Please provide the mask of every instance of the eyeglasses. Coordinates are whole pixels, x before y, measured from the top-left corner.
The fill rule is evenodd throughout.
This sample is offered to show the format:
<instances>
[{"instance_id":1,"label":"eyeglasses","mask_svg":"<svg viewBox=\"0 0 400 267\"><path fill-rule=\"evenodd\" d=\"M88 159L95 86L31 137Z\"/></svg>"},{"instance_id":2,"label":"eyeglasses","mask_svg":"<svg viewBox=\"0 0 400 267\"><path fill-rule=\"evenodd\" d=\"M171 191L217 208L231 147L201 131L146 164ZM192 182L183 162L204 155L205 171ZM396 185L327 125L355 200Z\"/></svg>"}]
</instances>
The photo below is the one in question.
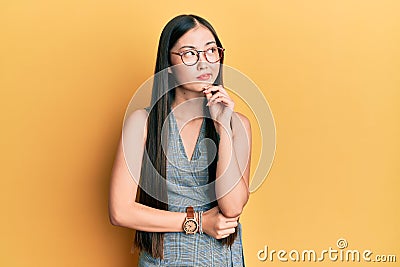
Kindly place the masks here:
<instances>
[{"instance_id":1,"label":"eyeglasses","mask_svg":"<svg viewBox=\"0 0 400 267\"><path fill-rule=\"evenodd\" d=\"M200 57L200 53L203 52L207 61L210 63L216 63L220 61L223 57L225 49L224 48L216 47L212 47L203 51L194 49L191 49L180 52L170 52L173 54L178 55L181 57L182 61L185 65L190 66L194 65L198 62Z\"/></svg>"}]
</instances>

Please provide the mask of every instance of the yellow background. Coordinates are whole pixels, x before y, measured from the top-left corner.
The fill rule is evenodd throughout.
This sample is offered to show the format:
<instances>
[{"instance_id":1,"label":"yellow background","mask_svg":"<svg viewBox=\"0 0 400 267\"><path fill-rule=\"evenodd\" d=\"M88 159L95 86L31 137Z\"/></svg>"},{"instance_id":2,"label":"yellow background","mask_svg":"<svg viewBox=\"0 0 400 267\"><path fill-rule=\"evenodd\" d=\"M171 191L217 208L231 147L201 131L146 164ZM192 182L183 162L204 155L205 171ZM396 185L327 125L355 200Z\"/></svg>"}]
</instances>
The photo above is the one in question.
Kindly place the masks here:
<instances>
[{"instance_id":1,"label":"yellow background","mask_svg":"<svg viewBox=\"0 0 400 267\"><path fill-rule=\"evenodd\" d=\"M304 266L304 263L257 261L257 251L264 248L292 250L336 248L336 240L341 237L346 238L350 249L370 249L376 254L397 254L397 263L383 266L395 266L400 261L399 168L400 144L400 52L400 1L367 1L362 0L310 1L207 1L193 2L171 1L49 1L5 0L0 3L1 173L1 232L0 266L135 266L136 258L129 252L134 230L113 227L108 220L108 188L110 173L126 107L138 86L152 75L159 35L166 22L177 14L194 13L206 18L214 25L226 49L226 63L248 75L261 88L273 111L277 134L277 152L271 171L261 188L252 194L241 219L243 225L245 258L248 266ZM306 266L342 266L346 263L326 261L322 263L307 263ZM260 142L256 134L254 143Z\"/></svg>"}]
</instances>

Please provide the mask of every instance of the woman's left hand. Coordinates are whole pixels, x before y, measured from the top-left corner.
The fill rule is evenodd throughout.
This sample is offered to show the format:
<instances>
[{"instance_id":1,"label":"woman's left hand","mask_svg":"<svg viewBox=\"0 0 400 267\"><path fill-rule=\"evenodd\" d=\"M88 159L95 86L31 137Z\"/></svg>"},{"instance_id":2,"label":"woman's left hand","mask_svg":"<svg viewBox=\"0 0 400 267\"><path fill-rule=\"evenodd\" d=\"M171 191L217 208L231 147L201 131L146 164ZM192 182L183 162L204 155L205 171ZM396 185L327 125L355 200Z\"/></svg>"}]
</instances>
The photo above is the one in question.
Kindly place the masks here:
<instances>
[{"instance_id":1,"label":"woman's left hand","mask_svg":"<svg viewBox=\"0 0 400 267\"><path fill-rule=\"evenodd\" d=\"M219 133L218 128L221 126L230 128L230 122L234 107L234 101L230 98L228 94L222 85L216 86L211 85L206 87L203 91L208 101L207 105L210 111L211 117L216 125L217 130Z\"/></svg>"}]
</instances>

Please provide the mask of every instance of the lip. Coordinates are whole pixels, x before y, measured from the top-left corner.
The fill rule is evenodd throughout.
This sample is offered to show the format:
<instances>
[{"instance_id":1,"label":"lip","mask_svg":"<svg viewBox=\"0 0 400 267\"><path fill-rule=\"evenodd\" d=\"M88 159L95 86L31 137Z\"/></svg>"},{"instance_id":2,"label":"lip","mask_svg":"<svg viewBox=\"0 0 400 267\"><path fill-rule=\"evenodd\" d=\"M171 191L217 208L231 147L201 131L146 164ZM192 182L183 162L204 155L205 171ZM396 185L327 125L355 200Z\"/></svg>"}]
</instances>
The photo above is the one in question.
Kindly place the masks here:
<instances>
[{"instance_id":1,"label":"lip","mask_svg":"<svg viewBox=\"0 0 400 267\"><path fill-rule=\"evenodd\" d=\"M202 81L209 80L211 78L212 74L210 73L206 73L202 74L195 78Z\"/></svg>"}]
</instances>

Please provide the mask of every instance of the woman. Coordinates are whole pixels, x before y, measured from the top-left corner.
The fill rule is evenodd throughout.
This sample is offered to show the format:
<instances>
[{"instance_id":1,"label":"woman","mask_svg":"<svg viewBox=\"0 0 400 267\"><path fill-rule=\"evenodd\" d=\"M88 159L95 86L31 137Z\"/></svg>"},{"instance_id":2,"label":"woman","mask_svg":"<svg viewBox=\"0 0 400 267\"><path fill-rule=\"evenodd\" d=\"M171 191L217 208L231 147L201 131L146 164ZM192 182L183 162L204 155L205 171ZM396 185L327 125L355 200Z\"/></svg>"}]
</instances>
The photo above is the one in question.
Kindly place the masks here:
<instances>
[{"instance_id":1,"label":"woman","mask_svg":"<svg viewBox=\"0 0 400 267\"><path fill-rule=\"evenodd\" d=\"M224 50L214 29L207 21L200 17L192 15L182 15L174 18L163 29L159 43L153 87L151 106L143 110L136 110L126 119L124 127L124 142L120 141L112 173L110 192L110 218L111 224L136 229L135 246L140 249L139 266L244 266L244 262L239 217L249 197L248 189L250 166L251 131L248 119L244 116L233 111L234 103L222 85L222 67Z\"/></svg>"}]
</instances>

